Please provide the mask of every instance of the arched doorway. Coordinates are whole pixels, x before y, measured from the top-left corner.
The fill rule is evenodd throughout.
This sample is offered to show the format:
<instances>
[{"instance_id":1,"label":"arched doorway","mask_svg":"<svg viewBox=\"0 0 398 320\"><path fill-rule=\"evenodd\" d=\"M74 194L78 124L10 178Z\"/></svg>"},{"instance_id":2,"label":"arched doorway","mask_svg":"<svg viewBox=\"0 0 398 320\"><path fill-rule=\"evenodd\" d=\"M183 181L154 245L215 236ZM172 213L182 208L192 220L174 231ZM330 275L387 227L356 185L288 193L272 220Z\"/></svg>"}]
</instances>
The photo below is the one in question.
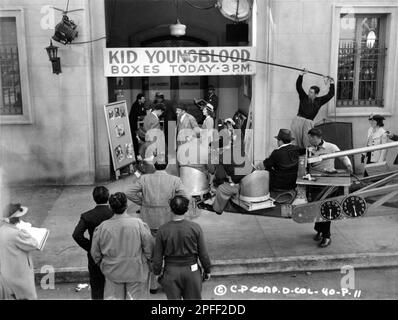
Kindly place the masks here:
<instances>
[{"instance_id":1,"label":"arched doorway","mask_svg":"<svg viewBox=\"0 0 398 320\"><path fill-rule=\"evenodd\" d=\"M163 92L166 98L177 104L185 104L188 108L188 112L192 114L200 124L203 120L203 116L201 110L193 104L193 99L203 97L208 84L208 77L198 76L166 76L164 77L142 77L142 89L146 96L152 100L156 92ZM207 41L188 36L185 36L177 38L169 35L155 37L141 42L141 47L204 47L208 46Z\"/></svg>"}]
</instances>

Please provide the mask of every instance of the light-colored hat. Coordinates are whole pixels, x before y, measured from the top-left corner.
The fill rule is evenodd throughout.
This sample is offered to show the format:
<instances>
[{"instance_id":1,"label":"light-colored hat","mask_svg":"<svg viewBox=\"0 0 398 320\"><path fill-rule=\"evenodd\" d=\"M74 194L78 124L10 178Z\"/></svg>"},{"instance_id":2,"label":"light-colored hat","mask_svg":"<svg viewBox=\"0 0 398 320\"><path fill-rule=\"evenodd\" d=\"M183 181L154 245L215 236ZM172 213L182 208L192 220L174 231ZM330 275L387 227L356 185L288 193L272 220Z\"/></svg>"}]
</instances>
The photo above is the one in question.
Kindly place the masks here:
<instances>
[{"instance_id":1,"label":"light-colored hat","mask_svg":"<svg viewBox=\"0 0 398 320\"><path fill-rule=\"evenodd\" d=\"M24 216L28 211L28 208L23 206L20 205L22 204L12 204L12 203L8 205L7 206L5 210L5 217L8 218L16 218Z\"/></svg>"}]
</instances>

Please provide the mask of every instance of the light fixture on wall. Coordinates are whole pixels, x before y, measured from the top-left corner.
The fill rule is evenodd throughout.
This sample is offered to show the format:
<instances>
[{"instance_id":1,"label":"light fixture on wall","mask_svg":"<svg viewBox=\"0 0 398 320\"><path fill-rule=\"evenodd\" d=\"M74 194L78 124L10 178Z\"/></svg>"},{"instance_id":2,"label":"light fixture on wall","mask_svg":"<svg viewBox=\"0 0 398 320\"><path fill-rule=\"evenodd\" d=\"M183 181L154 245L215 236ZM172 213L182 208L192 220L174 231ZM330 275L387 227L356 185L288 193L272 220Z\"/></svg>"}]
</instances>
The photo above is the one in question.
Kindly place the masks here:
<instances>
[{"instance_id":1,"label":"light fixture on wall","mask_svg":"<svg viewBox=\"0 0 398 320\"><path fill-rule=\"evenodd\" d=\"M46 49L49 59L52 63L52 65L53 73L58 74L62 72L61 67L60 58L56 55L58 55L58 47L53 45L51 39L50 42L50 46L46 47Z\"/></svg>"},{"instance_id":2,"label":"light fixture on wall","mask_svg":"<svg viewBox=\"0 0 398 320\"><path fill-rule=\"evenodd\" d=\"M373 48L375 44L377 38L375 33L372 29L371 32L370 30L367 36L366 45L369 48Z\"/></svg>"},{"instance_id":3,"label":"light fixture on wall","mask_svg":"<svg viewBox=\"0 0 398 320\"><path fill-rule=\"evenodd\" d=\"M184 36L186 32L186 25L182 24L179 19L178 16L179 15L178 8L178 1L180 0L176 0L176 10L177 16L176 23L169 26L170 30L170 34L177 37Z\"/></svg>"}]
</instances>

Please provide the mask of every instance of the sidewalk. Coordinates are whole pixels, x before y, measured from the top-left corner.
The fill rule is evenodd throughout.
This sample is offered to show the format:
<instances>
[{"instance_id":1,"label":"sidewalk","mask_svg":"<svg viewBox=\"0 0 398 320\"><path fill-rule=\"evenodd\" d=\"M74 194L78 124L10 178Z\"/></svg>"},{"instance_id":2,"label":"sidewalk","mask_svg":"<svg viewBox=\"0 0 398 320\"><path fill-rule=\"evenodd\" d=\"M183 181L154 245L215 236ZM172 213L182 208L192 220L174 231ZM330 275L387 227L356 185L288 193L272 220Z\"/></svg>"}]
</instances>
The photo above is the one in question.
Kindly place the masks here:
<instances>
[{"instance_id":1,"label":"sidewalk","mask_svg":"<svg viewBox=\"0 0 398 320\"><path fill-rule=\"evenodd\" d=\"M398 209L383 208L385 216L346 220L332 223L332 246L320 249L312 239L314 233L312 224L299 224L290 219L286 219L226 213L220 216L203 210L201 215L194 220L202 226L204 232L209 253L214 266L213 275L223 275L274 272L339 269L347 263L356 267L398 266ZM87 278L87 260L85 252L74 242L71 236L82 212L89 210L94 206L91 194L93 186L73 186L69 187L15 187L10 190L11 200L30 207L25 220L30 222L35 226L41 226L50 229L50 235L44 251L33 254L38 274L43 266L49 265L55 268L58 281L74 281ZM131 176L118 181L106 184L111 192L124 191L135 177ZM127 211L133 216L138 207L132 204Z\"/></svg>"}]
</instances>

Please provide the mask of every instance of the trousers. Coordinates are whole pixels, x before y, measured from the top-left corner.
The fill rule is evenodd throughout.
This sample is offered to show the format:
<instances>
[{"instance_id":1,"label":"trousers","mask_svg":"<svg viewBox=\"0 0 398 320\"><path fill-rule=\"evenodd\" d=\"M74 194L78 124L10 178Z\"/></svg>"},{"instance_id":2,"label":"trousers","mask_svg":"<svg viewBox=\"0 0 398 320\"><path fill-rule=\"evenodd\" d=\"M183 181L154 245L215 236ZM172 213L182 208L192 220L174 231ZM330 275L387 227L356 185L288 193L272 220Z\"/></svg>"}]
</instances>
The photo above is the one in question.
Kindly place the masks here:
<instances>
[{"instance_id":1,"label":"trousers","mask_svg":"<svg viewBox=\"0 0 398 320\"><path fill-rule=\"evenodd\" d=\"M230 183L226 182L222 184L217 188L216 195L213 205L213 209L218 213L222 213L226 207L229 201L232 196L238 194L240 189L240 185L238 184L231 185Z\"/></svg>"},{"instance_id":2,"label":"trousers","mask_svg":"<svg viewBox=\"0 0 398 320\"><path fill-rule=\"evenodd\" d=\"M170 265L166 264L164 272L159 281L163 288L168 300L201 300L202 280L200 269L197 266L195 271L192 271L191 266L186 266Z\"/></svg>"},{"instance_id":3,"label":"trousers","mask_svg":"<svg viewBox=\"0 0 398 320\"><path fill-rule=\"evenodd\" d=\"M291 130L294 137L293 143L300 147L305 148L309 147L311 145L308 138L308 131L314 127L314 123L312 120L306 119L302 117L296 116L292 121L291 126Z\"/></svg>"},{"instance_id":4,"label":"trousers","mask_svg":"<svg viewBox=\"0 0 398 320\"><path fill-rule=\"evenodd\" d=\"M121 283L117 283L113 282L106 278L105 285L104 296L105 300L142 300L148 298L149 286L149 276L148 279L144 282Z\"/></svg>"},{"instance_id":5,"label":"trousers","mask_svg":"<svg viewBox=\"0 0 398 320\"><path fill-rule=\"evenodd\" d=\"M321 233L322 237L325 238L330 238L331 236L330 230L331 226L331 221L328 221L324 222L316 222L314 228L316 232Z\"/></svg>"},{"instance_id":6,"label":"trousers","mask_svg":"<svg viewBox=\"0 0 398 320\"><path fill-rule=\"evenodd\" d=\"M103 300L104 298L105 277L104 276L98 265L97 266L93 260L92 259L89 255L88 262L89 279L91 290L91 299L94 300Z\"/></svg>"}]
</instances>

